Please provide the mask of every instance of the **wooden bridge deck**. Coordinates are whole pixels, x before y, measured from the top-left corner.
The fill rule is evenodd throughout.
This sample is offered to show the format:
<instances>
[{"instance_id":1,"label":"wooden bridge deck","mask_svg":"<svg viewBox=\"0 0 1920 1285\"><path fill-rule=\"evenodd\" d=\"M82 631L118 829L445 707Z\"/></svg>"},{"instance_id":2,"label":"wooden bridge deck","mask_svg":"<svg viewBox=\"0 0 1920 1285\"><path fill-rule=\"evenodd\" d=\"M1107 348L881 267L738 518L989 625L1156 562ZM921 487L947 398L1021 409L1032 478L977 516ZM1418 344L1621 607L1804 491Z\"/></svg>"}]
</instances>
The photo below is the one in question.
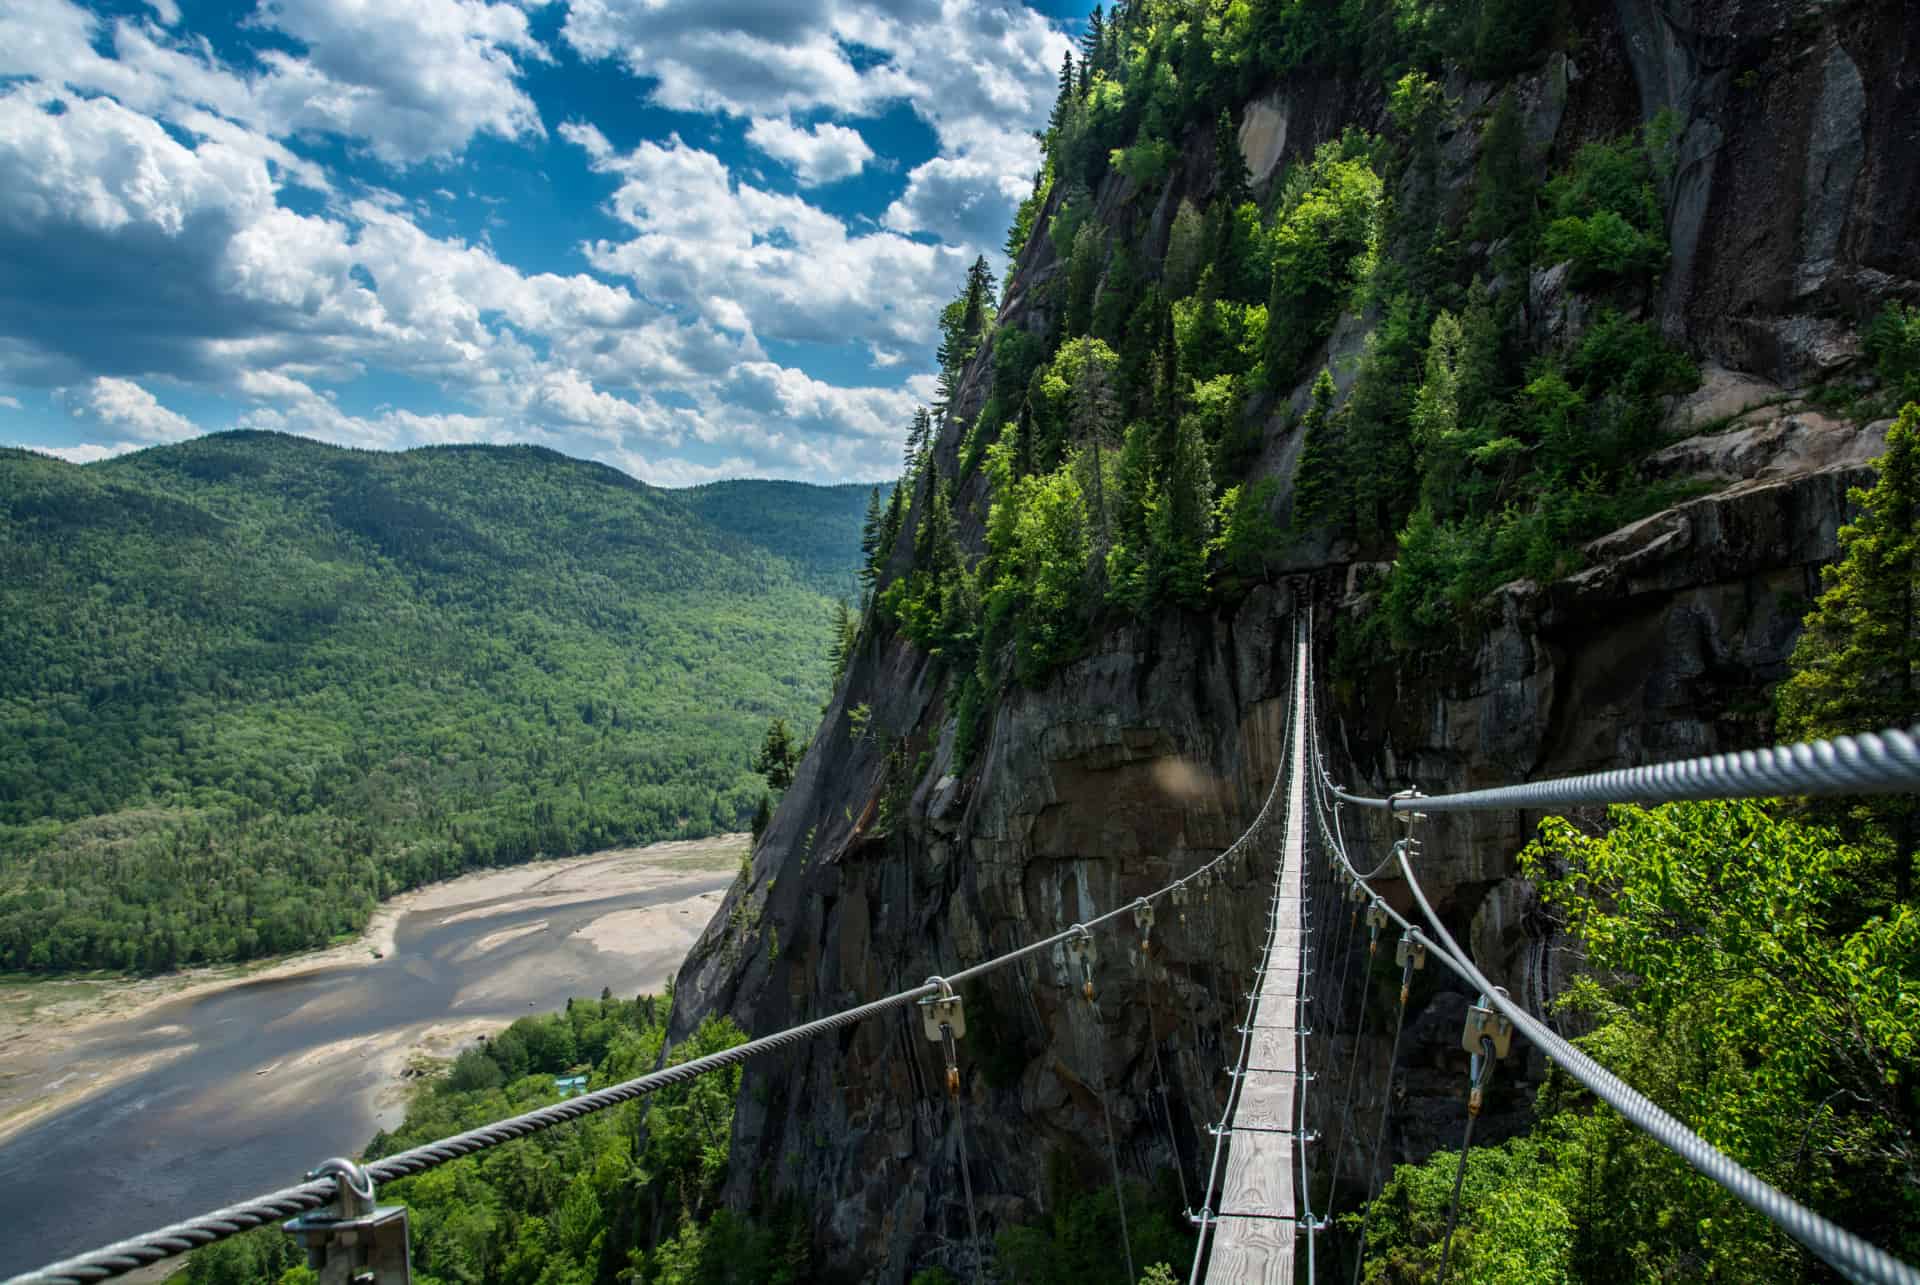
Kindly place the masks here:
<instances>
[{"instance_id":1,"label":"wooden bridge deck","mask_svg":"<svg viewBox=\"0 0 1920 1285\"><path fill-rule=\"evenodd\" d=\"M1287 782L1287 823L1275 911L1281 917L1261 979L1246 1069L1232 1119L1227 1162L1206 1282L1292 1282L1294 1278L1297 1160L1294 1152L1299 1038L1303 936L1300 923L1302 843L1305 821L1305 726L1297 716L1291 729L1292 763ZM1305 708L1296 689L1294 710ZM1303 687L1304 671L1295 680Z\"/></svg>"}]
</instances>

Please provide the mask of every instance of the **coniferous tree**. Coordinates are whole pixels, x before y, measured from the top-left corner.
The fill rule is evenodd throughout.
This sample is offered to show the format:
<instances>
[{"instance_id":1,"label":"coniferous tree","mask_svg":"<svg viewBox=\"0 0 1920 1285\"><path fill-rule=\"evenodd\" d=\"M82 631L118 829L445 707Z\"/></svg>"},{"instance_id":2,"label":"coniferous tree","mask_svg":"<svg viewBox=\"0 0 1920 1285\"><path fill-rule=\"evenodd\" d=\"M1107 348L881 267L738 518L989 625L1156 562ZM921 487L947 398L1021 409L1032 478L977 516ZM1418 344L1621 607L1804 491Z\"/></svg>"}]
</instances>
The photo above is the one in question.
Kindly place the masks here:
<instances>
[{"instance_id":1,"label":"coniferous tree","mask_svg":"<svg viewBox=\"0 0 1920 1285\"><path fill-rule=\"evenodd\" d=\"M784 718L775 717L769 725L760 750L752 764L753 770L763 775L774 790L784 790L791 785L798 757L792 734Z\"/></svg>"},{"instance_id":2,"label":"coniferous tree","mask_svg":"<svg viewBox=\"0 0 1920 1285\"><path fill-rule=\"evenodd\" d=\"M1510 87L1502 96L1485 130L1477 169L1473 209L1468 234L1477 240L1492 241L1508 236L1522 237L1530 220L1537 183L1529 165L1527 144L1514 91Z\"/></svg>"},{"instance_id":3,"label":"coniferous tree","mask_svg":"<svg viewBox=\"0 0 1920 1285\"><path fill-rule=\"evenodd\" d=\"M1806 622L1792 659L1793 674L1779 691L1780 733L1794 739L1823 738L1913 725L1920 710L1920 451L1920 404L1908 403L1888 433L1886 453L1876 463L1878 478L1871 488L1854 488L1848 495L1859 516L1839 530L1841 559L1823 570L1826 587ZM1913 795L1880 796L1864 806L1867 813L1892 841L1898 898L1910 901L1920 810Z\"/></svg>"},{"instance_id":4,"label":"coniferous tree","mask_svg":"<svg viewBox=\"0 0 1920 1285\"><path fill-rule=\"evenodd\" d=\"M1304 443L1297 467L1290 527L1296 532L1309 532L1329 523L1341 525L1348 508L1347 490L1342 473L1332 404L1336 390L1330 371L1323 369L1312 386L1310 403L1302 420Z\"/></svg>"},{"instance_id":5,"label":"coniferous tree","mask_svg":"<svg viewBox=\"0 0 1920 1285\"><path fill-rule=\"evenodd\" d=\"M1070 48L1064 53L1058 80L1058 92L1049 120L1049 132L1057 137L1063 132L1069 118L1076 96L1076 84L1073 54Z\"/></svg>"},{"instance_id":6,"label":"coniferous tree","mask_svg":"<svg viewBox=\"0 0 1920 1285\"><path fill-rule=\"evenodd\" d=\"M862 528L861 546L864 561L859 576L862 583L869 591L878 574L878 560L881 552L885 513L880 498L880 488L876 486L871 489Z\"/></svg>"},{"instance_id":7,"label":"coniferous tree","mask_svg":"<svg viewBox=\"0 0 1920 1285\"><path fill-rule=\"evenodd\" d=\"M1244 158L1230 112L1223 106L1215 122L1214 147L1216 174L1216 200L1228 212L1252 197L1251 176Z\"/></svg>"},{"instance_id":8,"label":"coniferous tree","mask_svg":"<svg viewBox=\"0 0 1920 1285\"><path fill-rule=\"evenodd\" d=\"M833 682L837 685L844 673L857 643L858 623L846 602L837 598L829 609L829 657Z\"/></svg>"},{"instance_id":9,"label":"coniferous tree","mask_svg":"<svg viewBox=\"0 0 1920 1285\"><path fill-rule=\"evenodd\" d=\"M1169 230L1167 248L1162 267L1162 285L1166 297L1171 300L1184 299L1191 295L1208 261L1209 249L1205 224L1199 212L1190 200L1182 199Z\"/></svg>"},{"instance_id":10,"label":"coniferous tree","mask_svg":"<svg viewBox=\"0 0 1920 1285\"><path fill-rule=\"evenodd\" d=\"M979 255L969 269L964 295L965 304L962 319L962 333L970 347L976 344L988 322L988 310L993 304L993 282L989 264L983 255Z\"/></svg>"},{"instance_id":11,"label":"coniferous tree","mask_svg":"<svg viewBox=\"0 0 1920 1285\"><path fill-rule=\"evenodd\" d=\"M1087 28L1080 41L1082 67L1085 68L1100 61L1106 42L1105 25L1102 5L1096 4L1089 18Z\"/></svg>"}]
</instances>

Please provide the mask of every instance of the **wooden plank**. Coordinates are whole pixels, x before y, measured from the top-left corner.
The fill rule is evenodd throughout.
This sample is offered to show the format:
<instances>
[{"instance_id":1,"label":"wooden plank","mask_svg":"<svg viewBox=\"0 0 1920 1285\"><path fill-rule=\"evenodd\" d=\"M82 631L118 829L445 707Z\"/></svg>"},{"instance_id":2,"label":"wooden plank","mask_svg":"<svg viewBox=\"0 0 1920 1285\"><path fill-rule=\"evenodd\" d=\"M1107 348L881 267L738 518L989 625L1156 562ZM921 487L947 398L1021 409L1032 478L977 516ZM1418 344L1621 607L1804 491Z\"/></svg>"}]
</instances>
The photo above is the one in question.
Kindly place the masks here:
<instances>
[{"instance_id":1,"label":"wooden plank","mask_svg":"<svg viewBox=\"0 0 1920 1285\"><path fill-rule=\"evenodd\" d=\"M1263 1285L1291 1285L1294 1279L1294 1224L1263 1220L1231 1220L1219 1225L1209 1264L1207 1281L1259 1282Z\"/></svg>"},{"instance_id":2,"label":"wooden plank","mask_svg":"<svg viewBox=\"0 0 1920 1285\"><path fill-rule=\"evenodd\" d=\"M1279 1070L1292 1070L1296 1068L1297 1041L1293 1032L1267 1029L1257 1029L1253 1032L1249 1050L1249 1066Z\"/></svg>"},{"instance_id":3,"label":"wooden plank","mask_svg":"<svg viewBox=\"0 0 1920 1285\"><path fill-rule=\"evenodd\" d=\"M1229 1158L1221 1198L1222 1210L1254 1212L1284 1218L1293 1215L1293 1183L1294 1161L1291 1136L1284 1134L1237 1134L1233 1138L1233 1151ZM1269 1221L1273 1219L1235 1219L1234 1230L1242 1230L1238 1224Z\"/></svg>"}]
</instances>

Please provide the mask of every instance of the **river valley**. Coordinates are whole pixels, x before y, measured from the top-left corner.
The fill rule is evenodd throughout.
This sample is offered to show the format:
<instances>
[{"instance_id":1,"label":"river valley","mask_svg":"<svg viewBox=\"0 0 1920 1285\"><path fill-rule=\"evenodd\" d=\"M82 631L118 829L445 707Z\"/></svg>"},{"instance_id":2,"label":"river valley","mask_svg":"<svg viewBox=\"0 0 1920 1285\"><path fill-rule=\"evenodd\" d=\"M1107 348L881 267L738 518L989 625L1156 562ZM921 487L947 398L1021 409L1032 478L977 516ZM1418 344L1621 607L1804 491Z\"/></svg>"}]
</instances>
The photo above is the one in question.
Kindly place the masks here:
<instances>
[{"instance_id":1,"label":"river valley","mask_svg":"<svg viewBox=\"0 0 1920 1285\"><path fill-rule=\"evenodd\" d=\"M327 953L311 967L189 989L130 1015L94 1022L55 1042L16 1040L0 1049L0 1075L13 1099L39 1094L41 1102L0 1132L0 1277L293 1182L327 1156L357 1154L376 1130L397 1123L405 1108L405 1069L421 1054L443 1057L517 1017L563 1007L571 996L660 992L707 921L735 870L745 835L663 845L467 877L412 895L372 946Z\"/></svg>"}]
</instances>

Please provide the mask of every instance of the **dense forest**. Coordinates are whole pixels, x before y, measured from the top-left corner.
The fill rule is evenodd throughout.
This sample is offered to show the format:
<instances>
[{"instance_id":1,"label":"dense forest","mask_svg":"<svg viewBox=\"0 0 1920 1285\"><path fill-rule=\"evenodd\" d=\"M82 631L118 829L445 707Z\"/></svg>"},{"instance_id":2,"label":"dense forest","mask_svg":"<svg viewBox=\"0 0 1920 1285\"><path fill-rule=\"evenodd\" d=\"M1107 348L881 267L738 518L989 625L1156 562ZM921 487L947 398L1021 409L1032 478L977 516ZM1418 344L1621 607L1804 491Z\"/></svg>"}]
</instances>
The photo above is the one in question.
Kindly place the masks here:
<instances>
[{"instance_id":1,"label":"dense forest","mask_svg":"<svg viewBox=\"0 0 1920 1285\"><path fill-rule=\"evenodd\" d=\"M739 482L674 493L538 448L447 447L379 455L275 435L234 432L80 467L22 451L0 451L0 968L156 970L307 948L362 926L377 899L469 868L746 826L765 789L749 762L769 719L808 725L827 688L833 601L853 588L868 488Z\"/></svg>"},{"instance_id":2,"label":"dense forest","mask_svg":"<svg viewBox=\"0 0 1920 1285\"><path fill-rule=\"evenodd\" d=\"M806 1211L793 1205L756 1221L718 1205L741 1071L735 1067L382 1187L380 1196L409 1206L413 1279L424 1285L617 1285L785 1285L842 1280L814 1260ZM747 1038L726 1018L707 1019L680 1045L665 1045L671 997L622 1001L604 992L599 1000L575 999L563 1013L521 1019L421 1079L402 1125L371 1140L364 1158L377 1158L556 1101L555 1076L587 1074L589 1091L738 1045ZM1064 1196L1058 1219L1046 1226L1009 1228L998 1237L997 1264L1012 1279L1067 1285L1107 1281L1119 1213L1111 1196ZM315 1285L300 1248L275 1226L194 1253L185 1276L187 1285ZM1191 1236L1165 1215L1145 1189L1127 1196L1132 1242L1152 1260L1175 1263L1191 1256ZM959 1285L949 1273L934 1268L916 1275L913 1285Z\"/></svg>"}]
</instances>

